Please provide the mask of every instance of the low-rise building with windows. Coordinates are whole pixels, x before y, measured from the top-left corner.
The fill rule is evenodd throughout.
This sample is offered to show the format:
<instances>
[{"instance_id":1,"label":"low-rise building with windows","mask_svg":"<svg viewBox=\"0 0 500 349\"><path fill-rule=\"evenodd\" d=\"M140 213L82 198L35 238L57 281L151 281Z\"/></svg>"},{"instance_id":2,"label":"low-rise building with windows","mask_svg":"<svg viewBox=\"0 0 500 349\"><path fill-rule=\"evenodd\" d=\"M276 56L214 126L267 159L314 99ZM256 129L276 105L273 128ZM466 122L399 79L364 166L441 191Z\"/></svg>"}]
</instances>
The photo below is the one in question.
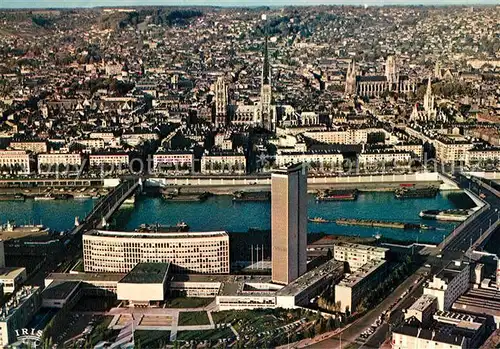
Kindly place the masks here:
<instances>
[{"instance_id":1,"label":"low-rise building with windows","mask_svg":"<svg viewBox=\"0 0 500 349\"><path fill-rule=\"evenodd\" d=\"M13 141L8 145L14 150L20 150L30 152L36 154L42 153L46 153L48 149L47 144L47 142L43 141Z\"/></svg>"},{"instance_id":2,"label":"low-rise building with windows","mask_svg":"<svg viewBox=\"0 0 500 349\"><path fill-rule=\"evenodd\" d=\"M348 128L350 129L329 130L327 131L323 130L307 131L303 133L304 136L320 143L329 144L364 144L368 142L368 138L370 134L375 134L379 133L384 135L386 139L389 135L387 131L381 128Z\"/></svg>"},{"instance_id":3,"label":"low-rise building with windows","mask_svg":"<svg viewBox=\"0 0 500 349\"><path fill-rule=\"evenodd\" d=\"M356 311L357 307L362 301L369 294L370 290L377 286L383 279L386 274L386 261L382 260L374 259L365 264L342 280L335 286L335 303L340 302L342 312L349 310L351 312Z\"/></svg>"},{"instance_id":4,"label":"low-rise building with windows","mask_svg":"<svg viewBox=\"0 0 500 349\"><path fill-rule=\"evenodd\" d=\"M105 148L105 142L103 139L99 138L90 138L88 139L78 139L73 141L72 144L75 144L87 150L87 151L91 151L100 150Z\"/></svg>"},{"instance_id":5,"label":"low-rise building with windows","mask_svg":"<svg viewBox=\"0 0 500 349\"><path fill-rule=\"evenodd\" d=\"M328 151L313 151L301 152L293 151L279 150L275 157L275 165L277 168L281 168L291 163L295 163L300 162L308 164L308 170L325 171L341 168L344 159L342 154L340 152Z\"/></svg>"},{"instance_id":6,"label":"low-rise building with windows","mask_svg":"<svg viewBox=\"0 0 500 349\"><path fill-rule=\"evenodd\" d=\"M216 152L211 152L204 155L201 160L201 173L206 174L221 174L225 173L238 174L246 174L246 160L245 156L242 151L218 151Z\"/></svg>"},{"instance_id":7,"label":"low-rise building with windows","mask_svg":"<svg viewBox=\"0 0 500 349\"><path fill-rule=\"evenodd\" d=\"M409 318L413 317L419 321L422 325L426 325L430 323L433 315L437 309L437 298L434 296L428 294L424 294L419 298L406 310L405 315L405 319L409 319Z\"/></svg>"},{"instance_id":8,"label":"low-rise building with windows","mask_svg":"<svg viewBox=\"0 0 500 349\"><path fill-rule=\"evenodd\" d=\"M359 244L349 243L339 243L335 245L333 251L333 256L335 260L344 262L348 262L351 271L355 271L359 269L364 265L372 260L382 260L386 259L389 249L385 248Z\"/></svg>"},{"instance_id":9,"label":"low-rise building with windows","mask_svg":"<svg viewBox=\"0 0 500 349\"><path fill-rule=\"evenodd\" d=\"M0 270L0 281L3 285L3 289L4 293L12 293L21 285L27 280L26 268L22 267L2 267Z\"/></svg>"},{"instance_id":10,"label":"low-rise building with windows","mask_svg":"<svg viewBox=\"0 0 500 349\"><path fill-rule=\"evenodd\" d=\"M29 174L31 170L30 163L30 158L29 154L25 151L11 150L0 150L0 172L15 172L19 174Z\"/></svg>"},{"instance_id":11,"label":"low-rise building with windows","mask_svg":"<svg viewBox=\"0 0 500 349\"><path fill-rule=\"evenodd\" d=\"M423 326L417 321L412 322L412 319L409 319L399 327L393 330L392 339L392 348L397 349L412 349L416 348L425 349L460 349L479 348L489 334L486 317L476 316L446 311L437 311L433 316L433 323L429 326Z\"/></svg>"},{"instance_id":12,"label":"low-rise building with windows","mask_svg":"<svg viewBox=\"0 0 500 349\"><path fill-rule=\"evenodd\" d=\"M145 142L154 141L158 140L159 138L158 134L154 133L149 133L143 132L145 133L129 133L123 134L121 138L122 142L134 147L135 147Z\"/></svg>"},{"instance_id":13,"label":"low-rise building with windows","mask_svg":"<svg viewBox=\"0 0 500 349\"><path fill-rule=\"evenodd\" d=\"M133 269L139 262L152 262L171 263L172 272L181 273L229 274L229 237L227 233L222 231L212 232L188 232L170 233L153 232L149 233L141 232L126 232L93 230L83 234L84 271L89 272L103 272L126 273Z\"/></svg>"},{"instance_id":14,"label":"low-rise building with windows","mask_svg":"<svg viewBox=\"0 0 500 349\"><path fill-rule=\"evenodd\" d=\"M463 294L468 290L470 281L470 265L467 263L459 261L452 261L442 270L437 274L433 276L432 280L428 281L424 286L424 294L435 296L437 299L438 309L442 311L449 310L457 298Z\"/></svg>"},{"instance_id":15,"label":"low-rise building with windows","mask_svg":"<svg viewBox=\"0 0 500 349\"><path fill-rule=\"evenodd\" d=\"M365 168L378 165L383 166L387 165L390 166L402 167L402 166L406 167L410 166L412 157L411 153L406 151L390 150L385 150L382 149L378 150L374 150L366 151L358 155L358 161L360 168Z\"/></svg>"},{"instance_id":16,"label":"low-rise building with windows","mask_svg":"<svg viewBox=\"0 0 500 349\"><path fill-rule=\"evenodd\" d=\"M465 161L467 165L483 165L489 163L493 164L497 164L500 160L500 150L499 146L494 148L477 148L471 149L467 151L466 161Z\"/></svg>"},{"instance_id":17,"label":"low-rise building with windows","mask_svg":"<svg viewBox=\"0 0 500 349\"><path fill-rule=\"evenodd\" d=\"M105 166L112 167L119 169L128 168L129 164L129 154L123 153L97 153L89 155L89 166L92 168L97 168Z\"/></svg>"},{"instance_id":18,"label":"low-rise building with windows","mask_svg":"<svg viewBox=\"0 0 500 349\"><path fill-rule=\"evenodd\" d=\"M57 172L61 167L64 169L78 170L82 164L82 159L81 154L65 153L48 153L46 154L39 154L37 158L38 162L38 173L42 174L51 173Z\"/></svg>"},{"instance_id":19,"label":"low-rise building with windows","mask_svg":"<svg viewBox=\"0 0 500 349\"><path fill-rule=\"evenodd\" d=\"M186 172L188 173L194 171L194 155L192 152L182 151L162 151L153 155L153 168L155 172Z\"/></svg>"},{"instance_id":20,"label":"low-rise building with windows","mask_svg":"<svg viewBox=\"0 0 500 349\"><path fill-rule=\"evenodd\" d=\"M467 158L468 151L473 148L473 144L467 140L459 139L455 140L444 136L436 139L433 142L436 154L436 158L441 162L446 164L450 164L460 162L465 162Z\"/></svg>"}]
</instances>

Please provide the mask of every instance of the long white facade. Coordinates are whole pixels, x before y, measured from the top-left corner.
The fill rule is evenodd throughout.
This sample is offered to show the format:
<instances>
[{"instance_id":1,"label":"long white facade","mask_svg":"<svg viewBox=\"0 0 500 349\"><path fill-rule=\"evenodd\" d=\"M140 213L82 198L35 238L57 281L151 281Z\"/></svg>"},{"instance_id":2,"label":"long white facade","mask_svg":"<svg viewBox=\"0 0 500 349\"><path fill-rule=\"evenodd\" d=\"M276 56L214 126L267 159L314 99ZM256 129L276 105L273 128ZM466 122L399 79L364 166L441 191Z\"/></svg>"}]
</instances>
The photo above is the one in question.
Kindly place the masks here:
<instances>
[{"instance_id":1,"label":"long white facade","mask_svg":"<svg viewBox=\"0 0 500 349\"><path fill-rule=\"evenodd\" d=\"M176 273L189 273L222 274L229 273L229 237L227 233L222 231L218 232L161 233L150 233L103 231L93 230L83 235L84 268L86 272L98 272L127 273L136 265L141 262L170 262L172 266L172 271Z\"/></svg>"}]
</instances>

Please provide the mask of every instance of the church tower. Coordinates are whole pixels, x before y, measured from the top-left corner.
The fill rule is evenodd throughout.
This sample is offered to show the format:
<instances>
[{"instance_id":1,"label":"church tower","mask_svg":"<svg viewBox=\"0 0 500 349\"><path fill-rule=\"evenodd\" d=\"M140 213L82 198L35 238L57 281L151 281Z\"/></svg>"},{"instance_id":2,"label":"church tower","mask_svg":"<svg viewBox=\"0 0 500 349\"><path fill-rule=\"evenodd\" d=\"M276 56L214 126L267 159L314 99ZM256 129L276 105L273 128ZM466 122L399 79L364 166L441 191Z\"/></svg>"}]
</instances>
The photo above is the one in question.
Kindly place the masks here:
<instances>
[{"instance_id":1,"label":"church tower","mask_svg":"<svg viewBox=\"0 0 500 349\"><path fill-rule=\"evenodd\" d=\"M352 95L356 93L356 76L357 74L356 69L355 62L353 59L352 64L350 62L348 68L346 75L345 92L345 93L349 95Z\"/></svg>"},{"instance_id":2,"label":"church tower","mask_svg":"<svg viewBox=\"0 0 500 349\"><path fill-rule=\"evenodd\" d=\"M438 80L442 80L443 78L441 68L440 62L438 61L436 61L435 65L434 74L434 78Z\"/></svg>"},{"instance_id":3,"label":"church tower","mask_svg":"<svg viewBox=\"0 0 500 349\"><path fill-rule=\"evenodd\" d=\"M273 129L273 116L271 104L272 100L271 70L269 62L268 47L268 39L266 34L265 40L264 51L264 61L262 70L261 83L260 116L260 126L266 129L271 130Z\"/></svg>"},{"instance_id":4,"label":"church tower","mask_svg":"<svg viewBox=\"0 0 500 349\"><path fill-rule=\"evenodd\" d=\"M427 119L428 120L434 120L436 117L436 112L434 104L434 96L432 92L432 88L431 79L429 76L428 81L428 83L426 92L424 96L424 103L423 101L424 106L423 106L426 113Z\"/></svg>"},{"instance_id":5,"label":"church tower","mask_svg":"<svg viewBox=\"0 0 500 349\"><path fill-rule=\"evenodd\" d=\"M214 89L215 97L215 123L216 127L224 127L227 123L227 117L228 95L228 91L227 86L223 77L218 77L217 81L216 81Z\"/></svg>"},{"instance_id":6,"label":"church tower","mask_svg":"<svg viewBox=\"0 0 500 349\"><path fill-rule=\"evenodd\" d=\"M397 82L398 78L397 77L397 69L396 60L394 56L391 55L387 57L385 68L385 75L390 88L391 88L393 84Z\"/></svg>"}]
</instances>

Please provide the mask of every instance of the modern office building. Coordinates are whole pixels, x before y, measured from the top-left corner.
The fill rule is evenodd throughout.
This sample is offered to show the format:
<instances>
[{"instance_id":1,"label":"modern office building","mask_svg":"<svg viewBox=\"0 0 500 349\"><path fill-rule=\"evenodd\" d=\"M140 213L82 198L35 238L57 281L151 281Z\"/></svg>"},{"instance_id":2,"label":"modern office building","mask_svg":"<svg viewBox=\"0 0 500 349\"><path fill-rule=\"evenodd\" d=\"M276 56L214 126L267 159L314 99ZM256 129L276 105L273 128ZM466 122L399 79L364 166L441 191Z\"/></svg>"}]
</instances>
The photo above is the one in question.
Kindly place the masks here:
<instances>
[{"instance_id":1,"label":"modern office building","mask_svg":"<svg viewBox=\"0 0 500 349\"><path fill-rule=\"evenodd\" d=\"M339 261L348 262L351 271L356 271L371 260L381 260L386 259L389 249L385 248L371 246L367 245L348 243L339 243L335 245L333 251L333 256L335 260Z\"/></svg>"},{"instance_id":2,"label":"modern office building","mask_svg":"<svg viewBox=\"0 0 500 349\"><path fill-rule=\"evenodd\" d=\"M139 263L122 279L117 284L117 296L118 300L123 300L128 302L130 306L148 306L152 302L164 301L167 287L167 278L169 267L169 263Z\"/></svg>"},{"instance_id":3,"label":"modern office building","mask_svg":"<svg viewBox=\"0 0 500 349\"><path fill-rule=\"evenodd\" d=\"M305 167L301 164L296 164L273 172L271 184L271 207L272 279L273 282L286 285L293 281L306 272L307 266L306 254L307 244L307 175Z\"/></svg>"},{"instance_id":4,"label":"modern office building","mask_svg":"<svg viewBox=\"0 0 500 349\"><path fill-rule=\"evenodd\" d=\"M147 262L156 263L171 263L172 272L179 273L229 274L229 237L227 233L222 231L216 232L209 232L163 233L159 232L149 233L92 230L83 235L84 271L92 272L128 273L139 263Z\"/></svg>"},{"instance_id":5,"label":"modern office building","mask_svg":"<svg viewBox=\"0 0 500 349\"><path fill-rule=\"evenodd\" d=\"M463 294L468 290L470 281L470 264L459 261L452 261L447 266L424 285L424 294L432 295L436 297L438 302L438 309L442 311L449 310L457 298Z\"/></svg>"},{"instance_id":6,"label":"modern office building","mask_svg":"<svg viewBox=\"0 0 500 349\"><path fill-rule=\"evenodd\" d=\"M16 330L20 330L26 326L31 320L33 316L41 307L41 295L39 287L24 286L12 296L2 308L0 314L0 347L4 347L16 341L17 337Z\"/></svg>"},{"instance_id":7,"label":"modern office building","mask_svg":"<svg viewBox=\"0 0 500 349\"><path fill-rule=\"evenodd\" d=\"M375 286L380 283L386 272L386 261L374 259L365 264L355 272L345 278L335 286L335 303L340 302L342 312L346 311L348 308L350 312L356 311L356 308Z\"/></svg>"},{"instance_id":8,"label":"modern office building","mask_svg":"<svg viewBox=\"0 0 500 349\"><path fill-rule=\"evenodd\" d=\"M266 308L286 308L290 309L307 305L311 299L321 294L326 288L339 280L343 277L343 263L331 259L327 262L309 271L286 286L271 283L271 277L267 275L189 274L170 274L171 263L138 263L128 274L110 273L58 273L50 274L45 280L45 290L49 289L49 296L44 298L44 302L50 303L51 307L55 307L55 297L49 288L67 290L78 284L84 294L100 295L110 292L115 294L119 300L126 301L129 306L137 306L160 305L166 299L180 296L185 297L197 297L214 298L218 310L236 310ZM57 301L66 301L67 295L71 292L67 291L59 294Z\"/></svg>"}]
</instances>

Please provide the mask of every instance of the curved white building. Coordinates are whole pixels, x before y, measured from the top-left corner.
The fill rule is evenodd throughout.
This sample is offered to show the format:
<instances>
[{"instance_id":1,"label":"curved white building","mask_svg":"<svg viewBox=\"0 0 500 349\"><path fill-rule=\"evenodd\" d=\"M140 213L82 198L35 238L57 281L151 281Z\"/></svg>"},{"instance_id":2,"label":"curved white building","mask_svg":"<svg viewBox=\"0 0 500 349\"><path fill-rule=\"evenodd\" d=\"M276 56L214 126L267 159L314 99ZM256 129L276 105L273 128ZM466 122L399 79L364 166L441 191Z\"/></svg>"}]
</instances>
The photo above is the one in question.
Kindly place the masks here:
<instances>
[{"instance_id":1,"label":"curved white building","mask_svg":"<svg viewBox=\"0 0 500 349\"><path fill-rule=\"evenodd\" d=\"M135 267L140 262L171 262L171 270L175 273L188 273L221 274L229 273L229 236L225 231L211 232L183 232L165 233L153 232L149 233L135 232L124 232L97 230L91 230L83 235L84 272L98 272L127 273Z\"/></svg>"}]
</instances>

